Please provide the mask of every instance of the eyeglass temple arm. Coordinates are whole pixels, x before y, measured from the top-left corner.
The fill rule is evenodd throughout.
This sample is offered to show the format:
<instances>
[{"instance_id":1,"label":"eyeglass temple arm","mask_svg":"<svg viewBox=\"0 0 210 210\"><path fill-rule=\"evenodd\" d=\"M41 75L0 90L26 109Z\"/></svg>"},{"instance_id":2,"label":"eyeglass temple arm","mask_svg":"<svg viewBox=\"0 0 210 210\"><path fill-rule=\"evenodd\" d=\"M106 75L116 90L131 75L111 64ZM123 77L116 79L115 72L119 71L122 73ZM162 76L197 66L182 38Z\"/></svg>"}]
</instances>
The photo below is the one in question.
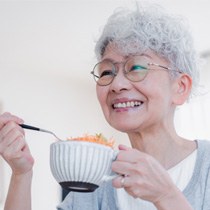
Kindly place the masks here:
<instances>
[{"instance_id":1,"label":"eyeglass temple arm","mask_svg":"<svg viewBox=\"0 0 210 210\"><path fill-rule=\"evenodd\" d=\"M175 71L180 73L184 73L183 72L177 69L173 69L169 67L163 66L159 64L153 63L148 63L148 65L153 65L163 68L167 70Z\"/></svg>"},{"instance_id":2,"label":"eyeglass temple arm","mask_svg":"<svg viewBox=\"0 0 210 210\"><path fill-rule=\"evenodd\" d=\"M94 76L98 78L100 77L96 75L95 75L93 71L89 72Z\"/></svg>"}]
</instances>

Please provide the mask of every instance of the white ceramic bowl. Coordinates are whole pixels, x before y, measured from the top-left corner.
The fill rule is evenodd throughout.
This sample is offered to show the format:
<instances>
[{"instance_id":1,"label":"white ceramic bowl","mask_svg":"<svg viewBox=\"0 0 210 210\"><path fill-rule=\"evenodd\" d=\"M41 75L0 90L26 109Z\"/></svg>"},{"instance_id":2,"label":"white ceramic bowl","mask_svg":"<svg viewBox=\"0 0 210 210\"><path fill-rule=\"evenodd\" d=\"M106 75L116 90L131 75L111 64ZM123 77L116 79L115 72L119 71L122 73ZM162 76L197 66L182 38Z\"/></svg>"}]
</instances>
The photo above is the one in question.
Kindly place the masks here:
<instances>
[{"instance_id":1,"label":"white ceramic bowl","mask_svg":"<svg viewBox=\"0 0 210 210\"><path fill-rule=\"evenodd\" d=\"M50 149L50 165L51 171L54 177L59 184L63 187L72 191L87 192L92 192L100 185L105 181L110 180L114 176L111 169L111 165L113 161L116 157L116 152L110 147L95 143L80 141L74 141L59 141L51 144Z\"/></svg>"}]
</instances>

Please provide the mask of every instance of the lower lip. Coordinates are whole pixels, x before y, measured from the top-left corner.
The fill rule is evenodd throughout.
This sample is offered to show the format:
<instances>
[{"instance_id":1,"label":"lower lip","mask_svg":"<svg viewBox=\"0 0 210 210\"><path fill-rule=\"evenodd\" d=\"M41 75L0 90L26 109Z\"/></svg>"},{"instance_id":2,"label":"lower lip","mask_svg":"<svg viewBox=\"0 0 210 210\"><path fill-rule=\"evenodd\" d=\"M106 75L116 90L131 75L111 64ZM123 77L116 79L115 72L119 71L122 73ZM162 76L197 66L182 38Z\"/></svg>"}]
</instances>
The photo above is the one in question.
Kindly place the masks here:
<instances>
[{"instance_id":1,"label":"lower lip","mask_svg":"<svg viewBox=\"0 0 210 210\"><path fill-rule=\"evenodd\" d=\"M119 112L124 112L132 110L135 110L141 106L135 106L137 107L133 107L119 108L114 108L114 111Z\"/></svg>"}]
</instances>

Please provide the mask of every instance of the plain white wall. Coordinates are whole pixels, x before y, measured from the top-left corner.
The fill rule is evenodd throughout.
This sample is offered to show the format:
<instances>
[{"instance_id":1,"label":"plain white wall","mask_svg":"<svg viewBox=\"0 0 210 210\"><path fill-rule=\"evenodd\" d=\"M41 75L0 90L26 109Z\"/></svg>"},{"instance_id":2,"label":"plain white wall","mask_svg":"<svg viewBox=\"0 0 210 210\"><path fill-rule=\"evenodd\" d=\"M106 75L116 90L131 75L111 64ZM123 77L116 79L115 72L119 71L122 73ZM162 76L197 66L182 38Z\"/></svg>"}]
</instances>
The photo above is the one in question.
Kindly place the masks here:
<instances>
[{"instance_id":1,"label":"plain white wall","mask_svg":"<svg viewBox=\"0 0 210 210\"><path fill-rule=\"evenodd\" d=\"M118 133L109 127L104 119L96 98L95 91L95 85L89 73L95 63L93 51L94 45L94 39L96 38L101 25L103 25L107 17L111 14L115 7L120 6L122 2L128 2L123 5L129 5L128 1L0 1L0 100L3 104L3 110L11 112L23 118L26 123L30 124L54 131L59 136L63 138L70 136L75 136L87 133L103 132L108 137L114 137L117 142L123 142L128 144L126 136ZM49 147L54 138L50 135L33 131L26 131L26 138L35 159L34 174L32 193L34 210L43 209L49 210L54 209L59 202L60 198L60 189L51 174L49 166ZM170 7L184 13L188 1L178 1L173 5L170 1L166 1L166 5L170 5ZM6 164L4 164L4 193L6 193L10 174L10 170ZM203 41L207 33L202 33L205 25L195 23L196 37L201 31ZM194 1L186 13L195 22L198 18L193 19L190 15L189 10L201 14ZM206 44L198 42L199 50L205 50L209 42L209 38ZM188 134L189 128L183 130L183 126L179 128L184 134ZM199 16L200 20L205 15L208 7L204 7L203 16ZM192 137L198 134L192 132ZM189 121L182 121L185 125ZM0 209L3 209L2 204L0 204Z\"/></svg>"}]
</instances>

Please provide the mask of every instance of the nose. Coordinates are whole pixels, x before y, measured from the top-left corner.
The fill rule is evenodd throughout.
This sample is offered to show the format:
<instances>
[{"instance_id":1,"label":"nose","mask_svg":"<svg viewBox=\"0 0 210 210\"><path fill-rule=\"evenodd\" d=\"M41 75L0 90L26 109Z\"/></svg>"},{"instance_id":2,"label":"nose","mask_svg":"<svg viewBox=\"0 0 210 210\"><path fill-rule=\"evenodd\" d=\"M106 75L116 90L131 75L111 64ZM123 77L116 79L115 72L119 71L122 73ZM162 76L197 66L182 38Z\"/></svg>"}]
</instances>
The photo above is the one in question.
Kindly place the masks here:
<instances>
[{"instance_id":1,"label":"nose","mask_svg":"<svg viewBox=\"0 0 210 210\"><path fill-rule=\"evenodd\" d=\"M118 73L117 74L114 78L111 84L110 85L110 90L115 93L119 93L123 91L129 90L131 87L132 86L131 83L125 76L122 69L119 69Z\"/></svg>"}]
</instances>

